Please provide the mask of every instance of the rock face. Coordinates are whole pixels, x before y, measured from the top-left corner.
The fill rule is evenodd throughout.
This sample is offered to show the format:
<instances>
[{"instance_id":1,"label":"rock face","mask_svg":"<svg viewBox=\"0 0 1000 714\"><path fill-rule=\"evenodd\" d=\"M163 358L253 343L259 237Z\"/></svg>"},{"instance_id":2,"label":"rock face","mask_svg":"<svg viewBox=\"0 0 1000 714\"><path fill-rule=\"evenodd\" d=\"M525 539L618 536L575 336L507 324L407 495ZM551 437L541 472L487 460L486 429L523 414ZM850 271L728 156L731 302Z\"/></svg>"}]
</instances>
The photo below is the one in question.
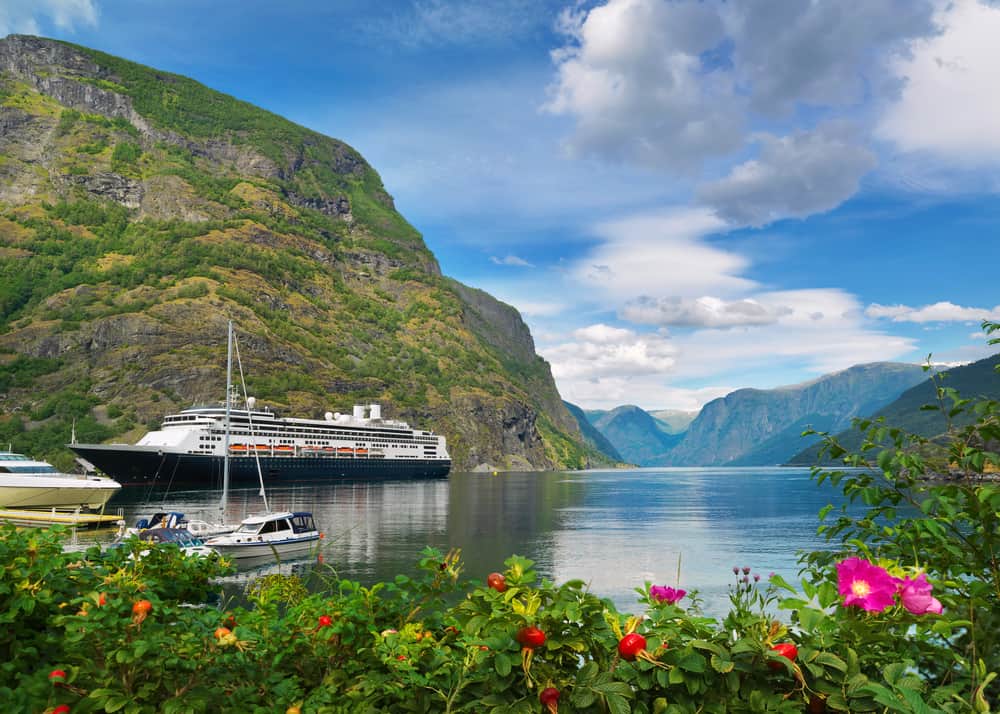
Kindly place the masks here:
<instances>
[{"instance_id":1,"label":"rock face","mask_svg":"<svg viewBox=\"0 0 1000 714\"><path fill-rule=\"evenodd\" d=\"M446 434L457 470L578 468L606 463L608 458L584 441L517 311L480 291L446 278L419 234L398 214L376 171L353 148L194 82L82 47L34 37L12 36L0 40L0 414L0 437L16 442L32 428L34 453L65 463L69 424L86 440L133 439L171 410L223 398L225 322L235 320L251 388L260 401L294 415L312 416L366 402L382 402L383 414Z\"/></svg>"},{"instance_id":2,"label":"rock face","mask_svg":"<svg viewBox=\"0 0 1000 714\"><path fill-rule=\"evenodd\" d=\"M803 385L769 390L741 389L705 405L680 442L657 465L687 466L748 465L783 464L806 445L800 435L808 427L837 431L849 425L852 418L871 414L926 377L920 365L890 363L875 363L855 366Z\"/></svg>"}]
</instances>

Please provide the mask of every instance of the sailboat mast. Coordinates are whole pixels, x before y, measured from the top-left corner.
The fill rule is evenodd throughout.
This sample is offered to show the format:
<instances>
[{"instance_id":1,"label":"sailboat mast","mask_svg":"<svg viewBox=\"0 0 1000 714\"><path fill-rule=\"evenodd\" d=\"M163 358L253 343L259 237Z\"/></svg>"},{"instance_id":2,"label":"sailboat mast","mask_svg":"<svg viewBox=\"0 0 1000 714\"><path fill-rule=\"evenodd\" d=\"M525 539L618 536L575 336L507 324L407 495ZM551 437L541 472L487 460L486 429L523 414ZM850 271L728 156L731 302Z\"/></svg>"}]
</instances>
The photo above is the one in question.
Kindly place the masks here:
<instances>
[{"instance_id":1,"label":"sailboat mast","mask_svg":"<svg viewBox=\"0 0 1000 714\"><path fill-rule=\"evenodd\" d=\"M226 389L226 405L224 451L223 486L220 507L224 509L227 506L230 474L230 434L232 367L233 323L230 319L228 323L227 344L227 366Z\"/></svg>"}]
</instances>

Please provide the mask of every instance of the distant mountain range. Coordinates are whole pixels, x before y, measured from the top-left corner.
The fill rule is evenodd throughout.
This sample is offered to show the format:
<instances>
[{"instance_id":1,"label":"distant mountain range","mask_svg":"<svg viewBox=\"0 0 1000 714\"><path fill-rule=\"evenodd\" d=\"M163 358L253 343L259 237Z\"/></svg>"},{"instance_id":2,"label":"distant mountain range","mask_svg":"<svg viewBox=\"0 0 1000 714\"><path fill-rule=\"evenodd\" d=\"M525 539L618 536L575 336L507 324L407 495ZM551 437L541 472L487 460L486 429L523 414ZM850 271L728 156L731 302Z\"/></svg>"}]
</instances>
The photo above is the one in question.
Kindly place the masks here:
<instances>
[{"instance_id":1,"label":"distant mountain range","mask_svg":"<svg viewBox=\"0 0 1000 714\"><path fill-rule=\"evenodd\" d=\"M904 392L891 403L864 415L875 418L884 417L887 424L930 438L944 433L949 428L945 414L940 410L922 410L923 405L938 404L935 385L930 379L926 379ZM942 373L939 379L940 386L954 388L963 398L1000 400L1000 375L995 371L1000 362L1000 353L970 364L948 369ZM790 457L789 463L799 465L811 465L817 462L819 446L815 444ZM862 440L862 435L858 430L850 429L836 435L840 443L850 450L857 450ZM955 426L963 426L972 422L973 418L969 413L960 413L951 420ZM945 401L946 409L951 407L950 401ZM840 429L830 429L835 432Z\"/></svg>"},{"instance_id":2,"label":"distant mountain range","mask_svg":"<svg viewBox=\"0 0 1000 714\"><path fill-rule=\"evenodd\" d=\"M706 404L699 413L667 411L646 412L635 406L627 405L608 411L583 411L571 409L579 421L581 413L609 441L625 461L643 466L743 466L784 464L801 452L808 442L800 435L807 427L822 431L838 432L848 427L853 418L877 413L916 385L927 380L927 375L920 365L884 362L859 365L801 384L768 390L741 389ZM590 442L607 454L596 442Z\"/></svg>"}]
</instances>

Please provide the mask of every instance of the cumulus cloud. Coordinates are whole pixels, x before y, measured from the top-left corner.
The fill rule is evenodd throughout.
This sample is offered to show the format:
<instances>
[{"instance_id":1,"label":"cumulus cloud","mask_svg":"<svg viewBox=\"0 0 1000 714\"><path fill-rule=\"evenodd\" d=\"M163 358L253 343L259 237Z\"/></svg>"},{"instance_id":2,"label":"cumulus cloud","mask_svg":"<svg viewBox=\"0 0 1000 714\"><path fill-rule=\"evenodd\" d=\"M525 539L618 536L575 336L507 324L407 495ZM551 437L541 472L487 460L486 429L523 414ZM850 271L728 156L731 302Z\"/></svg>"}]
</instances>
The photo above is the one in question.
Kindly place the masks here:
<instances>
[{"instance_id":1,"label":"cumulus cloud","mask_svg":"<svg viewBox=\"0 0 1000 714\"><path fill-rule=\"evenodd\" d=\"M547 110L573 117L577 128L568 145L574 153L669 169L691 169L712 158L732 156L744 147L749 126L762 118L789 115L793 109L847 110L873 99L892 97L899 91L899 81L888 71L892 60L906 56L910 41L935 33L931 0L872 0L850 5L834 0L728 3L721 0L612 0L588 11L566 11L560 24L568 43L553 53L556 71Z\"/></svg>"},{"instance_id":2,"label":"cumulus cloud","mask_svg":"<svg viewBox=\"0 0 1000 714\"><path fill-rule=\"evenodd\" d=\"M1000 305L990 308L977 308L960 306L947 301L942 301L933 304L917 308L904 305L883 305L875 303L866 308L865 315L874 319L886 319L896 322L912 322L917 323L940 322L960 322L990 320L1000 320Z\"/></svg>"},{"instance_id":3,"label":"cumulus cloud","mask_svg":"<svg viewBox=\"0 0 1000 714\"><path fill-rule=\"evenodd\" d=\"M823 125L815 131L797 133L783 137L764 135L759 138L760 149L758 157L736 166L724 179L700 186L697 193L702 201L715 209L720 217L734 224L760 226L785 217L804 217L834 208L856 192L861 177L877 165L875 155L857 142L854 131L841 123Z\"/></svg>"},{"instance_id":4,"label":"cumulus cloud","mask_svg":"<svg viewBox=\"0 0 1000 714\"><path fill-rule=\"evenodd\" d=\"M877 136L894 142L905 151L926 151L948 159L971 163L1000 159L1000 95L996 92L997 68L1000 64L1000 5L969 0L956 0L943 5L936 19L944 29L941 34L915 42L909 55L898 57L893 64L894 73L905 82L899 101L888 106L877 127Z\"/></svg>"},{"instance_id":5,"label":"cumulus cloud","mask_svg":"<svg viewBox=\"0 0 1000 714\"><path fill-rule=\"evenodd\" d=\"M515 255L508 254L508 255L502 258L495 256L490 257L491 262L498 265L522 267L534 267L533 264Z\"/></svg>"},{"instance_id":6,"label":"cumulus cloud","mask_svg":"<svg viewBox=\"0 0 1000 714\"><path fill-rule=\"evenodd\" d=\"M0 37L13 33L32 34L42 34L40 22L50 22L60 29L72 31L77 24L97 26L98 12L95 0L7 0L0 4Z\"/></svg>"},{"instance_id":7,"label":"cumulus cloud","mask_svg":"<svg viewBox=\"0 0 1000 714\"><path fill-rule=\"evenodd\" d=\"M799 0L777 0L770 2L729 3L727 17L733 44L733 70L738 77L738 86L749 92L751 108L763 114L787 113L797 105L847 107L860 104L870 95L892 96L898 89L898 82L891 76L890 65L894 59L907 56L912 39L933 35L937 30L933 20L934 3L929 0L868 0L858 3L845 3L838 0L803 2Z\"/></svg>"},{"instance_id":8,"label":"cumulus cloud","mask_svg":"<svg viewBox=\"0 0 1000 714\"><path fill-rule=\"evenodd\" d=\"M626 304L621 313L622 318L634 323L670 326L725 328L740 326L774 324L782 315L791 313L793 309L783 306L776 309L767 307L753 299L727 301L708 296L692 299L687 299L675 296L657 298L642 296Z\"/></svg>"},{"instance_id":9,"label":"cumulus cloud","mask_svg":"<svg viewBox=\"0 0 1000 714\"><path fill-rule=\"evenodd\" d=\"M724 26L717 6L711 3L646 0L613 0L588 12L567 11L562 17L561 28L569 40L567 45L553 53L557 74L546 109L554 113L570 115L576 119L576 133L567 145L571 153L643 165L684 169L697 166L705 157L730 153L740 147L743 120L731 73L707 66L700 57L724 40Z\"/></svg>"}]
</instances>

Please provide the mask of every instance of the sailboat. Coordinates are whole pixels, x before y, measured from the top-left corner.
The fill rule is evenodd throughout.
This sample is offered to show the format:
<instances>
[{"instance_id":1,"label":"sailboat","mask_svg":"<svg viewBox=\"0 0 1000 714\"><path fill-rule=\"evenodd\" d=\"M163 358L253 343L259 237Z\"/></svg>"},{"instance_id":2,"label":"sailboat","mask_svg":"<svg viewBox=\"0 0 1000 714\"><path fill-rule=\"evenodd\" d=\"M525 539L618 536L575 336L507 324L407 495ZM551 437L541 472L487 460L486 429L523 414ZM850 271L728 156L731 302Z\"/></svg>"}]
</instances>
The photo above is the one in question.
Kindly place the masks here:
<instances>
[{"instance_id":1,"label":"sailboat","mask_svg":"<svg viewBox=\"0 0 1000 714\"><path fill-rule=\"evenodd\" d=\"M304 511L290 512L271 512L268 505L262 474L258 463L258 474L260 481L260 494L264 503L265 513L247 516L235 531L210 538L206 541L207 545L223 555L237 560L272 556L279 557L306 554L320 538L312 514ZM234 338L232 321L228 325L226 419L222 498L220 506L224 509L228 501L229 484L230 418L232 403L232 369ZM237 354L242 382L242 367ZM252 418L249 426L252 431Z\"/></svg>"}]
</instances>

